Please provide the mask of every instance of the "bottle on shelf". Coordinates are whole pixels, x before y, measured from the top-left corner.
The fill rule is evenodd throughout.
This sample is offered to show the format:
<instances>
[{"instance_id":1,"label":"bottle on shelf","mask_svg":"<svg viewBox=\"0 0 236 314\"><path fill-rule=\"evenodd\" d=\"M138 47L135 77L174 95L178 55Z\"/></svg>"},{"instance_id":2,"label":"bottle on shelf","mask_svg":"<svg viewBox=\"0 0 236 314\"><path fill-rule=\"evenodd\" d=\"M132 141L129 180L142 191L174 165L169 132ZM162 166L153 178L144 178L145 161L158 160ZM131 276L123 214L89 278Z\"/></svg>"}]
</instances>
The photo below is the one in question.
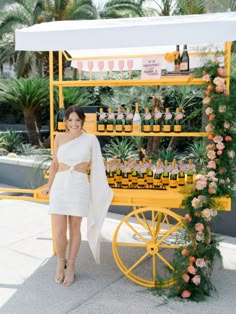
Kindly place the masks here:
<instances>
[{"instance_id":1,"label":"bottle on shelf","mask_svg":"<svg viewBox=\"0 0 236 314\"><path fill-rule=\"evenodd\" d=\"M180 46L178 45L176 45L176 57L174 62L175 66L175 72L179 72L180 70L180 62L181 64L180 55Z\"/></svg>"},{"instance_id":2,"label":"bottle on shelf","mask_svg":"<svg viewBox=\"0 0 236 314\"><path fill-rule=\"evenodd\" d=\"M65 109L64 107L60 107L57 115L57 130L60 132L62 132L66 130L65 119Z\"/></svg>"},{"instance_id":3,"label":"bottle on shelf","mask_svg":"<svg viewBox=\"0 0 236 314\"><path fill-rule=\"evenodd\" d=\"M104 132L106 127L106 113L104 112L102 107L100 108L99 109L98 118L97 127L97 131L100 132Z\"/></svg>"},{"instance_id":4,"label":"bottle on shelf","mask_svg":"<svg viewBox=\"0 0 236 314\"><path fill-rule=\"evenodd\" d=\"M182 132L182 120L184 116L184 115L179 107L176 108L176 109L174 120L174 132L178 133Z\"/></svg>"},{"instance_id":5,"label":"bottle on shelf","mask_svg":"<svg viewBox=\"0 0 236 314\"><path fill-rule=\"evenodd\" d=\"M170 171L171 167L169 165L168 160L165 160L164 162L164 166L162 176L162 181L163 185L169 185L169 179Z\"/></svg>"},{"instance_id":6,"label":"bottle on shelf","mask_svg":"<svg viewBox=\"0 0 236 314\"><path fill-rule=\"evenodd\" d=\"M162 177L163 167L161 159L159 158L156 163L155 172L153 181L153 185L154 189L160 188L162 185Z\"/></svg>"},{"instance_id":7,"label":"bottle on shelf","mask_svg":"<svg viewBox=\"0 0 236 314\"><path fill-rule=\"evenodd\" d=\"M107 120L107 124L106 128L107 132L113 132L114 128L114 120L115 116L113 112L111 107L108 108Z\"/></svg>"},{"instance_id":8,"label":"bottle on shelf","mask_svg":"<svg viewBox=\"0 0 236 314\"><path fill-rule=\"evenodd\" d=\"M112 161L109 161L107 171L107 177L108 183L110 187L115 187L115 174L114 176L115 170L115 166L114 166Z\"/></svg>"},{"instance_id":9,"label":"bottle on shelf","mask_svg":"<svg viewBox=\"0 0 236 314\"><path fill-rule=\"evenodd\" d=\"M118 132L122 132L123 130L123 121L124 115L123 115L121 107L120 106L117 110L116 118L115 123L115 131Z\"/></svg>"},{"instance_id":10,"label":"bottle on shelf","mask_svg":"<svg viewBox=\"0 0 236 314\"><path fill-rule=\"evenodd\" d=\"M162 113L159 108L155 107L153 115L153 132L156 133L161 131L161 127Z\"/></svg>"},{"instance_id":11,"label":"bottle on shelf","mask_svg":"<svg viewBox=\"0 0 236 314\"><path fill-rule=\"evenodd\" d=\"M143 132L150 132L151 130L151 121L152 117L148 107L147 108L146 106L144 115L143 120Z\"/></svg>"},{"instance_id":12,"label":"bottle on shelf","mask_svg":"<svg viewBox=\"0 0 236 314\"><path fill-rule=\"evenodd\" d=\"M177 188L177 181L178 167L176 163L176 161L174 158L171 164L170 180L169 183L170 188Z\"/></svg>"},{"instance_id":13,"label":"bottle on shelf","mask_svg":"<svg viewBox=\"0 0 236 314\"><path fill-rule=\"evenodd\" d=\"M189 159L187 167L187 183L189 184L193 184L193 178L194 174L195 166L192 161L192 159Z\"/></svg>"},{"instance_id":14,"label":"bottle on shelf","mask_svg":"<svg viewBox=\"0 0 236 314\"><path fill-rule=\"evenodd\" d=\"M116 186L117 188L121 188L122 182L122 172L121 168L122 168L121 164L121 160L118 160L116 164L116 176L115 174Z\"/></svg>"},{"instance_id":15,"label":"bottle on shelf","mask_svg":"<svg viewBox=\"0 0 236 314\"><path fill-rule=\"evenodd\" d=\"M141 132L141 117L139 113L139 104L137 101L135 104L135 111L133 119L133 132Z\"/></svg>"},{"instance_id":16,"label":"bottle on shelf","mask_svg":"<svg viewBox=\"0 0 236 314\"><path fill-rule=\"evenodd\" d=\"M129 188L129 169L127 161L124 161L123 169L122 174L122 188Z\"/></svg>"},{"instance_id":17,"label":"bottle on shelf","mask_svg":"<svg viewBox=\"0 0 236 314\"><path fill-rule=\"evenodd\" d=\"M153 164L151 159L150 159L148 164L147 173L146 183L148 188L151 188L149 189L153 188Z\"/></svg>"},{"instance_id":18,"label":"bottle on shelf","mask_svg":"<svg viewBox=\"0 0 236 314\"><path fill-rule=\"evenodd\" d=\"M138 186L138 170L139 166L137 165L136 160L134 160L132 168L132 186L133 188L137 188Z\"/></svg>"},{"instance_id":19,"label":"bottle on shelf","mask_svg":"<svg viewBox=\"0 0 236 314\"><path fill-rule=\"evenodd\" d=\"M185 184L185 177L186 165L182 162L184 161L180 160L179 163L178 181L178 185L180 186L184 186Z\"/></svg>"},{"instance_id":20,"label":"bottle on shelf","mask_svg":"<svg viewBox=\"0 0 236 314\"><path fill-rule=\"evenodd\" d=\"M132 132L133 118L133 113L130 112L130 108L128 107L127 107L125 115L125 120L124 124L125 124L124 128L125 132Z\"/></svg>"},{"instance_id":21,"label":"bottle on shelf","mask_svg":"<svg viewBox=\"0 0 236 314\"><path fill-rule=\"evenodd\" d=\"M190 66L189 53L188 55L187 45L184 45L182 54L180 58L180 71L184 73L185 72L189 72Z\"/></svg>"},{"instance_id":22,"label":"bottle on shelf","mask_svg":"<svg viewBox=\"0 0 236 314\"><path fill-rule=\"evenodd\" d=\"M170 111L169 112L169 108L166 108L165 110L163 122L164 123L163 126L163 132L170 132L171 130L171 123L172 115Z\"/></svg>"},{"instance_id":23,"label":"bottle on shelf","mask_svg":"<svg viewBox=\"0 0 236 314\"><path fill-rule=\"evenodd\" d=\"M139 165L138 176L138 188L143 188L145 187L144 172L143 162L141 161L139 161Z\"/></svg>"}]
</instances>

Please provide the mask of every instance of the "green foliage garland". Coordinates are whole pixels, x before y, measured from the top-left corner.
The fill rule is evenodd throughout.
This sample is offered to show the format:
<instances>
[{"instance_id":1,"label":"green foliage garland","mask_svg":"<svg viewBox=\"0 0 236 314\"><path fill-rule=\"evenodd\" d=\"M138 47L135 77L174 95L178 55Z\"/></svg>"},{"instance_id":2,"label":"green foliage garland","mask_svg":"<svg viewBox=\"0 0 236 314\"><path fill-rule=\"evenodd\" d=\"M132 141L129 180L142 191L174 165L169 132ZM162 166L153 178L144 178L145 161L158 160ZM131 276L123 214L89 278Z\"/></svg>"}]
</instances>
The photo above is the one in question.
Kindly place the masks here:
<instances>
[{"instance_id":1,"label":"green foliage garland","mask_svg":"<svg viewBox=\"0 0 236 314\"><path fill-rule=\"evenodd\" d=\"M176 282L173 293L185 299L191 299L195 301L204 300L214 288L211 282L211 276L215 258L221 256L218 247L218 243L216 237L211 233L210 224L217 214L217 209L223 209L219 197L227 195L232 197L232 193L235 182L233 171L233 165L235 164L236 140L235 124L236 118L236 96L233 90L230 95L226 85L225 70L220 66L219 61L208 61L202 68L203 79L207 84L203 101L204 108L208 118L208 123L206 127L208 134L209 143L205 146L208 159L206 174L200 175L197 178L190 195L184 200L183 204L186 210L185 219L186 228L192 244L187 247L177 251L174 257L174 262Z\"/></svg>"}]
</instances>

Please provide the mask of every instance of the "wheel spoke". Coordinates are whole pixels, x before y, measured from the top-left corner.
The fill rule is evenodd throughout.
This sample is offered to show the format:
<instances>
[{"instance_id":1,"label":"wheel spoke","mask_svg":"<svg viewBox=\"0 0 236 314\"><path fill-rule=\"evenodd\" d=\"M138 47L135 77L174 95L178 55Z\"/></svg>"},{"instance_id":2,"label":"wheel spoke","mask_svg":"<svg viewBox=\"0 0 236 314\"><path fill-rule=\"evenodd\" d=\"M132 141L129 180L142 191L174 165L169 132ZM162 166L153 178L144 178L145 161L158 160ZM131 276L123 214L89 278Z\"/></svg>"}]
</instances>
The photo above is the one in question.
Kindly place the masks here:
<instances>
[{"instance_id":1,"label":"wheel spoke","mask_svg":"<svg viewBox=\"0 0 236 314\"><path fill-rule=\"evenodd\" d=\"M154 254L152 259L153 269L153 282L155 282L156 278L156 254Z\"/></svg>"},{"instance_id":2,"label":"wheel spoke","mask_svg":"<svg viewBox=\"0 0 236 314\"><path fill-rule=\"evenodd\" d=\"M127 247L125 246L129 247L131 246L134 247L146 247L146 244L144 243L131 243L119 242L121 243L116 243L116 246L119 247Z\"/></svg>"},{"instance_id":3,"label":"wheel spoke","mask_svg":"<svg viewBox=\"0 0 236 314\"><path fill-rule=\"evenodd\" d=\"M145 257L149 255L149 254L147 251L141 258L128 269L127 269L126 273L129 273L141 263L145 258Z\"/></svg>"},{"instance_id":4,"label":"wheel spoke","mask_svg":"<svg viewBox=\"0 0 236 314\"><path fill-rule=\"evenodd\" d=\"M139 237L141 238L139 239L142 239L146 244L147 242L147 241L134 227L127 221L125 221L126 225L129 226L130 229Z\"/></svg>"},{"instance_id":5,"label":"wheel spoke","mask_svg":"<svg viewBox=\"0 0 236 314\"><path fill-rule=\"evenodd\" d=\"M172 270L174 271L175 270L173 266L159 253L157 251L157 255L163 262L164 263Z\"/></svg>"}]
</instances>

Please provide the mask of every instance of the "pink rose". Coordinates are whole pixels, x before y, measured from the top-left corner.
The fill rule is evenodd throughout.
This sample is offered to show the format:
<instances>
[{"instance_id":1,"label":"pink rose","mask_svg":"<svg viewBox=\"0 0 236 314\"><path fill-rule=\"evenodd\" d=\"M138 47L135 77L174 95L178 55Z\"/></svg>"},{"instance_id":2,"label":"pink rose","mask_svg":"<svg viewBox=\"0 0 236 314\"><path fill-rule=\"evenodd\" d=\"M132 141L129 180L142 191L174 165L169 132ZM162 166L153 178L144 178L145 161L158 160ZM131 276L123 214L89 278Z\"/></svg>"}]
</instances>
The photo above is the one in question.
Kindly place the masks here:
<instances>
[{"instance_id":1,"label":"pink rose","mask_svg":"<svg viewBox=\"0 0 236 314\"><path fill-rule=\"evenodd\" d=\"M196 257L192 256L189 258L189 262L191 263L195 263L196 261Z\"/></svg>"},{"instance_id":2,"label":"pink rose","mask_svg":"<svg viewBox=\"0 0 236 314\"><path fill-rule=\"evenodd\" d=\"M202 232L204 229L204 225L201 223L196 223L195 226L195 230L198 232Z\"/></svg>"},{"instance_id":3,"label":"pink rose","mask_svg":"<svg viewBox=\"0 0 236 314\"><path fill-rule=\"evenodd\" d=\"M214 129L214 127L212 123L209 123L205 128L206 132L212 132Z\"/></svg>"},{"instance_id":4,"label":"pink rose","mask_svg":"<svg viewBox=\"0 0 236 314\"><path fill-rule=\"evenodd\" d=\"M201 279L200 275L196 275L192 278L192 282L196 285L199 285L201 281Z\"/></svg>"},{"instance_id":5,"label":"pink rose","mask_svg":"<svg viewBox=\"0 0 236 314\"><path fill-rule=\"evenodd\" d=\"M216 169L216 165L215 161L212 160L208 162L207 168L209 168Z\"/></svg>"},{"instance_id":6,"label":"pink rose","mask_svg":"<svg viewBox=\"0 0 236 314\"><path fill-rule=\"evenodd\" d=\"M221 136L215 136L213 139L214 142L217 143L222 142L223 141L223 137Z\"/></svg>"},{"instance_id":7,"label":"pink rose","mask_svg":"<svg viewBox=\"0 0 236 314\"><path fill-rule=\"evenodd\" d=\"M208 193L212 195L212 194L216 194L216 190L212 188L209 188L208 191Z\"/></svg>"},{"instance_id":8,"label":"pink rose","mask_svg":"<svg viewBox=\"0 0 236 314\"><path fill-rule=\"evenodd\" d=\"M190 276L188 274L184 274L183 273L182 278L185 282L189 282Z\"/></svg>"},{"instance_id":9,"label":"pink rose","mask_svg":"<svg viewBox=\"0 0 236 314\"><path fill-rule=\"evenodd\" d=\"M224 143L220 142L216 144L216 148L219 150L221 150L225 148L225 147Z\"/></svg>"},{"instance_id":10,"label":"pink rose","mask_svg":"<svg viewBox=\"0 0 236 314\"><path fill-rule=\"evenodd\" d=\"M185 217L186 222L191 222L192 221L192 217L188 214L186 214Z\"/></svg>"},{"instance_id":11,"label":"pink rose","mask_svg":"<svg viewBox=\"0 0 236 314\"><path fill-rule=\"evenodd\" d=\"M195 275L196 274L196 270L195 267L191 266L188 266L187 270L190 274Z\"/></svg>"},{"instance_id":12,"label":"pink rose","mask_svg":"<svg viewBox=\"0 0 236 314\"><path fill-rule=\"evenodd\" d=\"M191 292L188 290L184 290L181 295L182 298L189 298L191 296Z\"/></svg>"},{"instance_id":13,"label":"pink rose","mask_svg":"<svg viewBox=\"0 0 236 314\"><path fill-rule=\"evenodd\" d=\"M220 113L224 113L226 110L226 105L220 105L218 109L218 110Z\"/></svg>"},{"instance_id":14,"label":"pink rose","mask_svg":"<svg viewBox=\"0 0 236 314\"><path fill-rule=\"evenodd\" d=\"M212 113L213 113L213 109L211 107L207 107L205 111L206 114L209 115Z\"/></svg>"},{"instance_id":15,"label":"pink rose","mask_svg":"<svg viewBox=\"0 0 236 314\"><path fill-rule=\"evenodd\" d=\"M220 86L220 87L224 85L225 81L225 80L219 77L215 77L217 78L214 78L213 83L218 86Z\"/></svg>"},{"instance_id":16,"label":"pink rose","mask_svg":"<svg viewBox=\"0 0 236 314\"><path fill-rule=\"evenodd\" d=\"M207 74L203 76L202 79L207 82L211 81L210 80L210 78L209 74Z\"/></svg>"},{"instance_id":17,"label":"pink rose","mask_svg":"<svg viewBox=\"0 0 236 314\"><path fill-rule=\"evenodd\" d=\"M181 253L182 253L183 256L189 256L190 255L190 251L187 249L183 249Z\"/></svg>"},{"instance_id":18,"label":"pink rose","mask_svg":"<svg viewBox=\"0 0 236 314\"><path fill-rule=\"evenodd\" d=\"M215 146L216 148L215 144L208 144L206 147L206 151L213 150L215 150Z\"/></svg>"},{"instance_id":19,"label":"pink rose","mask_svg":"<svg viewBox=\"0 0 236 314\"><path fill-rule=\"evenodd\" d=\"M228 156L228 157L233 159L235 156L235 152L232 150L231 150L227 152Z\"/></svg>"},{"instance_id":20,"label":"pink rose","mask_svg":"<svg viewBox=\"0 0 236 314\"><path fill-rule=\"evenodd\" d=\"M223 93L224 89L224 87L222 86L216 86L215 90L216 90L217 93Z\"/></svg>"},{"instance_id":21,"label":"pink rose","mask_svg":"<svg viewBox=\"0 0 236 314\"><path fill-rule=\"evenodd\" d=\"M217 153L218 156L222 155L223 152L220 150L218 150Z\"/></svg>"},{"instance_id":22,"label":"pink rose","mask_svg":"<svg viewBox=\"0 0 236 314\"><path fill-rule=\"evenodd\" d=\"M222 68L218 68L217 71L218 75L223 76L225 76L225 70Z\"/></svg>"},{"instance_id":23,"label":"pink rose","mask_svg":"<svg viewBox=\"0 0 236 314\"><path fill-rule=\"evenodd\" d=\"M226 129L230 128L230 123L226 121L225 123L224 121L224 128Z\"/></svg>"},{"instance_id":24,"label":"pink rose","mask_svg":"<svg viewBox=\"0 0 236 314\"><path fill-rule=\"evenodd\" d=\"M225 141L228 142L232 141L232 137L228 135L226 136L225 137Z\"/></svg>"},{"instance_id":25,"label":"pink rose","mask_svg":"<svg viewBox=\"0 0 236 314\"><path fill-rule=\"evenodd\" d=\"M206 105L210 103L211 102L211 98L209 97L205 97L202 102L205 106Z\"/></svg>"},{"instance_id":26,"label":"pink rose","mask_svg":"<svg viewBox=\"0 0 236 314\"><path fill-rule=\"evenodd\" d=\"M195 209L201 207L201 200L197 198L194 198L191 203L192 205Z\"/></svg>"},{"instance_id":27,"label":"pink rose","mask_svg":"<svg viewBox=\"0 0 236 314\"><path fill-rule=\"evenodd\" d=\"M202 258L197 258L196 261L196 266L200 268L202 268L206 266L206 263L204 259Z\"/></svg>"},{"instance_id":28,"label":"pink rose","mask_svg":"<svg viewBox=\"0 0 236 314\"><path fill-rule=\"evenodd\" d=\"M216 158L216 154L215 151L211 150L210 149L207 153L207 157L212 160Z\"/></svg>"}]
</instances>

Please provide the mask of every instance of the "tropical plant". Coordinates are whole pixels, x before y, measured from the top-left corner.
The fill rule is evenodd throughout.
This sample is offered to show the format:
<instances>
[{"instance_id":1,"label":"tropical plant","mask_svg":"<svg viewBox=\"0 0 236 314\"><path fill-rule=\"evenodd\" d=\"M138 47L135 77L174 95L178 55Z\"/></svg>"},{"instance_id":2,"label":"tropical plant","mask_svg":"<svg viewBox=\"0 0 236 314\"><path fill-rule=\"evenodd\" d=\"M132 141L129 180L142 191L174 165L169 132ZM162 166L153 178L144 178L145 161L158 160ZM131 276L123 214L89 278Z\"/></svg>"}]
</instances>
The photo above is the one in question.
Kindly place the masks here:
<instances>
[{"instance_id":1,"label":"tropical plant","mask_svg":"<svg viewBox=\"0 0 236 314\"><path fill-rule=\"evenodd\" d=\"M206 0L177 0L176 5L176 9L175 14L178 15L182 15L199 14L203 14L207 12L206 5Z\"/></svg>"},{"instance_id":2,"label":"tropical plant","mask_svg":"<svg viewBox=\"0 0 236 314\"><path fill-rule=\"evenodd\" d=\"M111 139L110 143L105 144L102 150L103 152L103 156L109 159L117 158L122 160L121 161L127 160L129 158L138 158L138 152L136 144L131 140L126 137L122 137L122 138L117 137L112 139Z\"/></svg>"},{"instance_id":3,"label":"tropical plant","mask_svg":"<svg viewBox=\"0 0 236 314\"><path fill-rule=\"evenodd\" d=\"M98 7L99 14L102 19L106 18L124 18L133 17L144 16L143 3L145 1L141 0L136 1L134 0L111 0L106 2L102 5L103 6Z\"/></svg>"},{"instance_id":4,"label":"tropical plant","mask_svg":"<svg viewBox=\"0 0 236 314\"><path fill-rule=\"evenodd\" d=\"M192 160L196 167L196 172L201 174L206 173L206 169L208 158L207 159L206 148L206 140L202 140L200 141L196 141L193 143L188 145L188 146L183 156L182 157L183 160L187 160L192 159Z\"/></svg>"},{"instance_id":5,"label":"tropical plant","mask_svg":"<svg viewBox=\"0 0 236 314\"><path fill-rule=\"evenodd\" d=\"M21 134L16 132L15 130L8 130L5 132L0 134L0 151L4 151L9 153L12 152L17 152L24 141L24 140Z\"/></svg>"},{"instance_id":6,"label":"tropical plant","mask_svg":"<svg viewBox=\"0 0 236 314\"><path fill-rule=\"evenodd\" d=\"M20 79L4 80L0 82L0 98L6 103L13 105L17 108L23 112L24 118L25 123L30 144L40 146L42 146L40 135L40 128L38 116L43 105L48 105L49 101L48 81L44 79L25 79Z\"/></svg>"},{"instance_id":7,"label":"tropical plant","mask_svg":"<svg viewBox=\"0 0 236 314\"><path fill-rule=\"evenodd\" d=\"M160 158L162 161L167 160L169 161L167 162L172 162L175 157L176 159L177 153L177 152L171 149L168 150L164 148L162 148L157 151L149 154L148 157L155 161L155 162Z\"/></svg>"}]
</instances>

